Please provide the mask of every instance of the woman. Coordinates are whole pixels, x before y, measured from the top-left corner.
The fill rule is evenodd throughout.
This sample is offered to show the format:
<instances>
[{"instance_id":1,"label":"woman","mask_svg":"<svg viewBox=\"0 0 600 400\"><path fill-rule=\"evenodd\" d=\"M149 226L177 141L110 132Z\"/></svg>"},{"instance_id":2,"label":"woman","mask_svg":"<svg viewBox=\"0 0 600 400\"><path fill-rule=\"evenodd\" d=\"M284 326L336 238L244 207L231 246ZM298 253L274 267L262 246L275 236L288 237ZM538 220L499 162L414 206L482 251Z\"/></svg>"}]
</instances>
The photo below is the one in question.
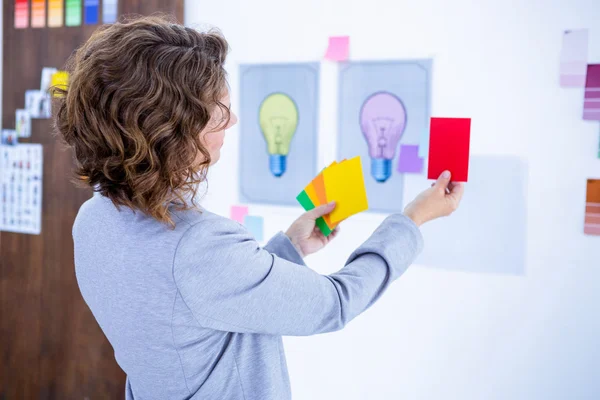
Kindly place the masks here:
<instances>
[{"instance_id":1,"label":"woman","mask_svg":"<svg viewBox=\"0 0 600 400\"><path fill-rule=\"evenodd\" d=\"M354 251L341 271L325 277L306 267L302 258L323 248L329 241L315 227L315 219L334 210L334 204L324 205L302 215L286 232L275 235L263 249L240 224L207 211L193 202L197 186L205 180L207 168L217 162L225 133L237 120L230 107L224 64L228 46L224 38L215 32L201 33L155 16L102 27L76 52L70 63L71 81L67 91L56 89L61 95L55 125L60 136L75 152L77 180L99 193L81 207L73 228L76 273L81 293L115 351L115 358L127 375L126 399L290 399L291 393L281 335L310 335L338 330L374 303L414 260L423 245L418 226L437 217L448 215L459 206L463 185L451 183L447 173L407 207L404 214L390 215L364 244Z\"/></svg>"}]
</instances>

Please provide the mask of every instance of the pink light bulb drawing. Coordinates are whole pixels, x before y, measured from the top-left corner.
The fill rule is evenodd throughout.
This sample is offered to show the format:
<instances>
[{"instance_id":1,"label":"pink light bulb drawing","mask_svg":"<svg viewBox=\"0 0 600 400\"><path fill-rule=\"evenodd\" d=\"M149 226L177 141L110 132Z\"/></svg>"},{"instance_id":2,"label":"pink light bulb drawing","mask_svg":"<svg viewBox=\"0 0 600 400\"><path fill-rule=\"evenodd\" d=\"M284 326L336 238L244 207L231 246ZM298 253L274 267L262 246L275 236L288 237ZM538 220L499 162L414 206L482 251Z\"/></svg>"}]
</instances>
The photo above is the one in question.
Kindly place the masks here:
<instances>
[{"instance_id":1,"label":"pink light bulb drawing","mask_svg":"<svg viewBox=\"0 0 600 400\"><path fill-rule=\"evenodd\" d=\"M360 126L369 148L369 153L371 160L371 174L376 181L382 183L388 180L392 172L392 160L394 159L397 147L406 127L407 117L405 108L401 100L393 94L384 91L380 91L373 94L366 99L361 108L360 115Z\"/></svg>"}]
</instances>

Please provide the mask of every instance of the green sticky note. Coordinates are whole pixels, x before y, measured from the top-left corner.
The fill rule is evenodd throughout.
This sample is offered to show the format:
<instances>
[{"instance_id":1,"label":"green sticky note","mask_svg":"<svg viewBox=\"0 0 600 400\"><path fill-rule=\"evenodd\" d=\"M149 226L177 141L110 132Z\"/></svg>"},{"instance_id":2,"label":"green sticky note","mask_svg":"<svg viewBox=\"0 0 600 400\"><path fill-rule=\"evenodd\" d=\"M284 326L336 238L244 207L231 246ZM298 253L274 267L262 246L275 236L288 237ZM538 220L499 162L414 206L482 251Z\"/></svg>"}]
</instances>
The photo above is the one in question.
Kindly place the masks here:
<instances>
[{"instance_id":1,"label":"green sticky note","mask_svg":"<svg viewBox=\"0 0 600 400\"><path fill-rule=\"evenodd\" d=\"M297 197L297 200L306 211L309 211L315 208L306 191L302 191ZM325 237L329 236L333 232L328 226L323 217L319 217L316 221L316 224Z\"/></svg>"}]
</instances>

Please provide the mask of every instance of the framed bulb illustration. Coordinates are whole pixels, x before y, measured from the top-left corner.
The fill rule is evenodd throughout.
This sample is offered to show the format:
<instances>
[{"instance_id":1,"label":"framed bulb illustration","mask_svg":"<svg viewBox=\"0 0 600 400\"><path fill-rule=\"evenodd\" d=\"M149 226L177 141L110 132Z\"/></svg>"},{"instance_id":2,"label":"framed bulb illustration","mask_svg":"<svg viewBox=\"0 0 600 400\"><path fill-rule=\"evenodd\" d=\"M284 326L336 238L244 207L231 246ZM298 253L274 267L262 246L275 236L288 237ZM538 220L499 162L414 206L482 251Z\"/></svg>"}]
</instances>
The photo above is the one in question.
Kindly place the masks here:
<instances>
[{"instance_id":1,"label":"framed bulb illustration","mask_svg":"<svg viewBox=\"0 0 600 400\"><path fill-rule=\"evenodd\" d=\"M392 173L392 163L396 155L398 144L406 126L407 116L405 108L401 100L393 94L388 92L383 91L374 93L366 99L361 108L359 121L362 132L367 142L369 150L369 155L371 159L371 176L378 182L384 182L388 180Z\"/></svg>"},{"instance_id":2,"label":"framed bulb illustration","mask_svg":"<svg viewBox=\"0 0 600 400\"><path fill-rule=\"evenodd\" d=\"M291 142L297 128L299 116L297 106L291 97L283 93L274 93L267 96L260 106L259 113L259 124L267 145L267 150L269 154L269 167L272 174L276 177L282 176L286 170L286 162L290 147Z\"/></svg>"},{"instance_id":3,"label":"framed bulb illustration","mask_svg":"<svg viewBox=\"0 0 600 400\"><path fill-rule=\"evenodd\" d=\"M406 174L399 171L401 145L419 146L419 154L423 148L428 149L430 106L431 59L422 60L350 62L341 65L339 73L337 159L349 158L359 155L363 158L363 173L371 211L387 213L402 212Z\"/></svg>"},{"instance_id":4,"label":"framed bulb illustration","mask_svg":"<svg viewBox=\"0 0 600 400\"><path fill-rule=\"evenodd\" d=\"M300 182L309 182L317 173L317 132L319 63L295 63L293 64L246 64L240 66L240 107L239 111L240 141L240 158L239 201L246 203L260 203L297 206L296 198Z\"/></svg>"}]
</instances>

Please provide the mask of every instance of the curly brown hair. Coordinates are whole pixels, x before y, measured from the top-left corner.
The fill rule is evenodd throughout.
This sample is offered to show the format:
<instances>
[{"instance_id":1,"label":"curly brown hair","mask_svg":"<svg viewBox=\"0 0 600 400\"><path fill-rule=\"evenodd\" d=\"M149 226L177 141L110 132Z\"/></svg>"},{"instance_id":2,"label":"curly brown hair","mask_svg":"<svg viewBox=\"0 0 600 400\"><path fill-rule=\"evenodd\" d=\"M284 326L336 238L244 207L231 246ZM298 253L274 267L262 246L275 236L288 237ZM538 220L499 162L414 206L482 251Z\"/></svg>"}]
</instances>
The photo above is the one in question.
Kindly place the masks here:
<instances>
[{"instance_id":1,"label":"curly brown hair","mask_svg":"<svg viewBox=\"0 0 600 400\"><path fill-rule=\"evenodd\" d=\"M227 90L226 73L223 67L229 45L218 31L199 32L179 24L170 17L162 15L140 17L101 27L71 56L65 68L70 74L68 87L55 87L51 89L56 96L55 131L62 141L75 152L74 184L84 187L90 187L111 199L116 206L125 206L145 213L174 227L168 205L180 199L179 211L195 207L194 200L198 186L205 180L208 167L211 163L210 155L200 134L208 125L215 107L219 107L226 117L215 130L221 129L221 123L228 124L230 108L219 101ZM191 205L186 201L186 197L191 198Z\"/></svg>"}]
</instances>

